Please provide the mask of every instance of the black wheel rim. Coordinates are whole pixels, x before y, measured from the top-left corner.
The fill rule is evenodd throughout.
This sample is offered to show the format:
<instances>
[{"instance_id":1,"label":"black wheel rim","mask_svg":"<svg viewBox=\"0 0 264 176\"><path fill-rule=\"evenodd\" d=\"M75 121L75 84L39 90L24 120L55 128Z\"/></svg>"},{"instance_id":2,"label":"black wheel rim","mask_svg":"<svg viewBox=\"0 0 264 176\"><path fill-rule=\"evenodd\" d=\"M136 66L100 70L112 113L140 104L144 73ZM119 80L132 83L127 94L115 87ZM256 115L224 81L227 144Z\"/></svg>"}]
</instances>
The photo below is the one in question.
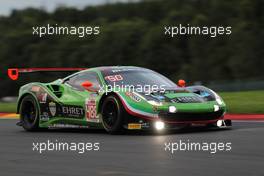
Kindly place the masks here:
<instances>
[{"instance_id":1,"label":"black wheel rim","mask_svg":"<svg viewBox=\"0 0 264 176\"><path fill-rule=\"evenodd\" d=\"M114 101L109 101L109 103L108 101L104 107L102 115L103 115L103 120L105 124L108 127L106 128L111 128L115 125L118 118L118 112L117 107Z\"/></svg>"},{"instance_id":2,"label":"black wheel rim","mask_svg":"<svg viewBox=\"0 0 264 176\"><path fill-rule=\"evenodd\" d=\"M27 101L23 103L22 110L22 117L24 122L30 125L32 125L34 122L36 118L36 109L33 103L34 102L28 101Z\"/></svg>"}]
</instances>

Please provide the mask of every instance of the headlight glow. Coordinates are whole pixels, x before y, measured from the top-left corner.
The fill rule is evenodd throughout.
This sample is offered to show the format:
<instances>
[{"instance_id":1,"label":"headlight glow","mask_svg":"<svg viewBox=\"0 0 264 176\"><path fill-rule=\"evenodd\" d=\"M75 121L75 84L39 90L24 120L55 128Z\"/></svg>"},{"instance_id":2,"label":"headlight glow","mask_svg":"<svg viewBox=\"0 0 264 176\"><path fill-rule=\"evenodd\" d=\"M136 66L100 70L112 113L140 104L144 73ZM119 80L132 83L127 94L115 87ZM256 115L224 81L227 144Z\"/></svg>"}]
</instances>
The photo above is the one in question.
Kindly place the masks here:
<instances>
[{"instance_id":1,"label":"headlight glow","mask_svg":"<svg viewBox=\"0 0 264 176\"><path fill-rule=\"evenodd\" d=\"M223 121L222 120L218 120L217 122L217 126L220 127L222 126Z\"/></svg>"},{"instance_id":2,"label":"headlight glow","mask_svg":"<svg viewBox=\"0 0 264 176\"><path fill-rule=\"evenodd\" d=\"M158 122L155 122L155 128L158 130L163 130L165 126L164 122L160 121L156 121Z\"/></svg>"},{"instance_id":3,"label":"headlight glow","mask_svg":"<svg viewBox=\"0 0 264 176\"><path fill-rule=\"evenodd\" d=\"M175 106L169 106L169 112L171 113L175 113L177 110Z\"/></svg>"}]
</instances>

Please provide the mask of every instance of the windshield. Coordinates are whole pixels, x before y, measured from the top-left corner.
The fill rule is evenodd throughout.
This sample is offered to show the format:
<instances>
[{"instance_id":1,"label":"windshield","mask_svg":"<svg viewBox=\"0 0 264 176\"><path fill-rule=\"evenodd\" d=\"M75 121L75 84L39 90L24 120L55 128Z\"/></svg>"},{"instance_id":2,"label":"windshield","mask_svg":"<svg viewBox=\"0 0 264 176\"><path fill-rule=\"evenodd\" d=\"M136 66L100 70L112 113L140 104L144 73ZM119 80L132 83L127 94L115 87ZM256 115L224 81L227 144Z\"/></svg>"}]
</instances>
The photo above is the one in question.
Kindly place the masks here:
<instances>
[{"instance_id":1,"label":"windshield","mask_svg":"<svg viewBox=\"0 0 264 176\"><path fill-rule=\"evenodd\" d=\"M102 72L105 80L107 84L112 86L117 85L122 86L131 85L136 86L140 85L143 86L147 86L168 87L177 87L177 85L164 76L156 72L150 70L138 69L124 69L122 70L112 70L104 71Z\"/></svg>"}]
</instances>

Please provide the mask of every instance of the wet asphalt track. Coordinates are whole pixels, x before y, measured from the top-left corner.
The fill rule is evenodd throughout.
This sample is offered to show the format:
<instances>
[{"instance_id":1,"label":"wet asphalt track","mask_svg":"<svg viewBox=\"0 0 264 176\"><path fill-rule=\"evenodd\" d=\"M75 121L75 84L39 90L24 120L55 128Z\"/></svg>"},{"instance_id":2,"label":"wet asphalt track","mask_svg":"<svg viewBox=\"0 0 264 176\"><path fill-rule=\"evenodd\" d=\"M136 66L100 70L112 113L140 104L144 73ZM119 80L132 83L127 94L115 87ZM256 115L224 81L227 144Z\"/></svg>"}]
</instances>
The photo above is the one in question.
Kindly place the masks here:
<instances>
[{"instance_id":1,"label":"wet asphalt track","mask_svg":"<svg viewBox=\"0 0 264 176\"><path fill-rule=\"evenodd\" d=\"M189 175L201 176L224 175L235 175L240 176L247 175L264 176L264 122L235 122L232 130L222 130L206 131L197 129L188 131L176 132L175 134L157 135L143 133L135 134L131 133L123 135L109 135L100 130L93 131L89 130L58 130L38 132L26 132L21 128L15 125L16 120L0 120L0 176L19 175L33 176L40 175L72 176L83 175L89 176L96 175L110 176L129 175L151 176L154 175L176 175L180 176ZM56 140L66 142L100 142L100 152L93 151L82 154L78 154L75 152L48 152L40 154L32 150L32 142L44 142L48 140L54 141ZM232 150L228 152L217 152L215 155L208 152L187 152L179 151L172 154L164 151L164 142L179 142L179 140L189 140L193 142L232 142Z\"/></svg>"}]
</instances>

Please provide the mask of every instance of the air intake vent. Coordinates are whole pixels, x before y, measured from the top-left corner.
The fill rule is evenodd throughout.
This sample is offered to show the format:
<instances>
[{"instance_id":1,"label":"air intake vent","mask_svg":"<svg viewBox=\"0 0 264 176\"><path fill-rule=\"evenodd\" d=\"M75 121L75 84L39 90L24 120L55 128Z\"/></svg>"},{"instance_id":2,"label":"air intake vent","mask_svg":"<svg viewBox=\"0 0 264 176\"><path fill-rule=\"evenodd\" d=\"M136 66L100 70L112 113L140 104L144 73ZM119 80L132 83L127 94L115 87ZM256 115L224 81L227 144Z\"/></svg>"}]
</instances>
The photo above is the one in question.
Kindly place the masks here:
<instances>
[{"instance_id":1,"label":"air intake vent","mask_svg":"<svg viewBox=\"0 0 264 176\"><path fill-rule=\"evenodd\" d=\"M58 85L51 85L47 87L59 98L62 96L62 90L60 90L60 86Z\"/></svg>"}]
</instances>

